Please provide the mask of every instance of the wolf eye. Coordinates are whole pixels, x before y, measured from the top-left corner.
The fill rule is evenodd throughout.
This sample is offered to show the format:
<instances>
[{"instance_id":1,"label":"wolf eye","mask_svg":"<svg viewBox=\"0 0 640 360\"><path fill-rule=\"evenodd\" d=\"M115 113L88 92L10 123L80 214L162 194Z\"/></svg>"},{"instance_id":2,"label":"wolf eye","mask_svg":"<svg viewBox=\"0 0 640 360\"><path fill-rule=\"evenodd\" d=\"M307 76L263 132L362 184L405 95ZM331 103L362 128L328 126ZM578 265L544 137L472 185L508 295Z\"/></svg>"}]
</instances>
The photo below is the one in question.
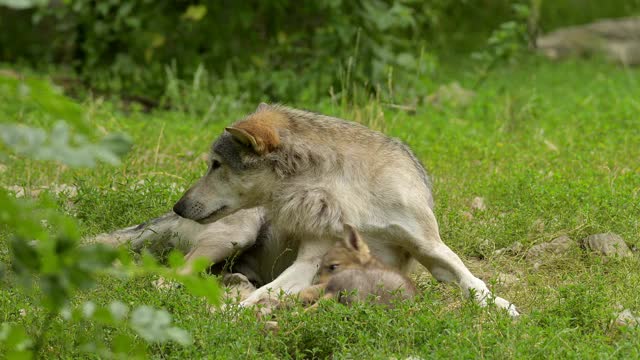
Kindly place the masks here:
<instances>
[{"instance_id":1,"label":"wolf eye","mask_svg":"<svg viewBox=\"0 0 640 360\"><path fill-rule=\"evenodd\" d=\"M328 266L329 271L335 271L338 267L340 265L336 264L332 264Z\"/></svg>"},{"instance_id":2,"label":"wolf eye","mask_svg":"<svg viewBox=\"0 0 640 360\"><path fill-rule=\"evenodd\" d=\"M211 170L213 170L218 169L221 165L221 163L217 160L213 160L211 166Z\"/></svg>"}]
</instances>

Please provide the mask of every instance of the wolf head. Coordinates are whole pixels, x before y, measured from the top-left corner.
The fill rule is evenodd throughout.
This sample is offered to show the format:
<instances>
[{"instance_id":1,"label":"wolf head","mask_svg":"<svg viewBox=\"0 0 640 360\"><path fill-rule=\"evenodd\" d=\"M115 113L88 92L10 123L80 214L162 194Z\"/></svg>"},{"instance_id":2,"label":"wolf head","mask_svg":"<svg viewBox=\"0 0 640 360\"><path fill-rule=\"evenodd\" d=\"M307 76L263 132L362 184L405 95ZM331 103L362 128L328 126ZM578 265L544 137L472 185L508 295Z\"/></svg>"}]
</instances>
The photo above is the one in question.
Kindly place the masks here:
<instances>
[{"instance_id":1,"label":"wolf head","mask_svg":"<svg viewBox=\"0 0 640 360\"><path fill-rule=\"evenodd\" d=\"M213 222L240 209L261 205L269 195L270 191L278 180L277 174L273 171L273 158L268 155L280 148L281 143L278 129L284 128L288 121L286 115L265 104L260 104L255 113L227 128L223 134L214 142L210 152L207 173L191 187L174 206L173 211L180 216L203 223Z\"/></svg>"},{"instance_id":2,"label":"wolf head","mask_svg":"<svg viewBox=\"0 0 640 360\"><path fill-rule=\"evenodd\" d=\"M343 239L335 244L325 255L322 260L321 267L319 271L319 283L326 283L330 277L338 273L347 269L363 269L377 266L377 263L370 253L368 246L354 227L350 225L346 224L344 228L345 233Z\"/></svg>"}]
</instances>

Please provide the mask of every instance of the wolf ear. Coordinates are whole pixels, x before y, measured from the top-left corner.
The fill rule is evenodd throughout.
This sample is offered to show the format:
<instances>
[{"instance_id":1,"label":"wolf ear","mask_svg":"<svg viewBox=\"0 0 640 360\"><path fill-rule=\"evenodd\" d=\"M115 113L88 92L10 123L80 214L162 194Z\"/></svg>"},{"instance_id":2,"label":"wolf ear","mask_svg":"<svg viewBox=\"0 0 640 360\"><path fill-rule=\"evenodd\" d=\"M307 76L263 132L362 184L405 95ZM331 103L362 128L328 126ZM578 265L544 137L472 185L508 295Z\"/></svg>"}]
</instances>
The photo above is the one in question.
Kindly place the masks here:
<instances>
[{"instance_id":1,"label":"wolf ear","mask_svg":"<svg viewBox=\"0 0 640 360\"><path fill-rule=\"evenodd\" d=\"M256 138L247 131L243 129L234 127L226 127L225 130L231 134L235 140L246 146L250 147L257 151L258 145Z\"/></svg>"},{"instance_id":2,"label":"wolf ear","mask_svg":"<svg viewBox=\"0 0 640 360\"><path fill-rule=\"evenodd\" d=\"M345 233L344 242L345 247L360 254L360 258L364 261L367 261L370 257L370 253L369 248L355 228L349 224L345 224L344 229Z\"/></svg>"},{"instance_id":3,"label":"wolf ear","mask_svg":"<svg viewBox=\"0 0 640 360\"><path fill-rule=\"evenodd\" d=\"M269 105L263 102L261 102L258 106L255 112L260 112L266 110L267 110L271 107Z\"/></svg>"},{"instance_id":4,"label":"wolf ear","mask_svg":"<svg viewBox=\"0 0 640 360\"><path fill-rule=\"evenodd\" d=\"M279 147L281 142L278 129L287 127L289 120L285 114L275 110L270 106L262 103L258 108L260 111L250 115L244 119L225 129L225 130L231 134L236 141L244 145L259 155L264 155L273 151Z\"/></svg>"}]
</instances>

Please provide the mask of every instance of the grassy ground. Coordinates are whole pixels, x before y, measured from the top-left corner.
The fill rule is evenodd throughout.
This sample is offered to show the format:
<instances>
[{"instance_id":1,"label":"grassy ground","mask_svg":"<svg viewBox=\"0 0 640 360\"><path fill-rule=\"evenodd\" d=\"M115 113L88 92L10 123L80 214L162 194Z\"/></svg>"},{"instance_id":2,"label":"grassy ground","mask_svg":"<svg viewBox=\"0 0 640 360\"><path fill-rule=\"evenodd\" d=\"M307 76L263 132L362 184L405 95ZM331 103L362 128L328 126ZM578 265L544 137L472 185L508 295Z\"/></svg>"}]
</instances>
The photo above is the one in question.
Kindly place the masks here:
<instances>
[{"instance_id":1,"label":"grassy ground","mask_svg":"<svg viewBox=\"0 0 640 360\"><path fill-rule=\"evenodd\" d=\"M294 104L332 115L357 118L407 142L433 175L438 216L443 239L500 295L516 303L523 315L515 322L496 309L480 309L463 298L455 286L438 284L425 274L417 276L423 295L417 302L391 310L370 306L345 307L326 303L318 313L295 316L287 312L277 313L281 329L277 334L264 333L262 323L249 313L208 313L203 301L179 289L167 292L157 291L148 278L125 281L104 278L97 289L82 295L78 302L90 299L102 305L118 299L132 305L148 304L170 310L179 326L190 331L196 343L187 349L176 345L145 345L152 356L162 358L277 358L298 357L379 358L418 356L426 358L640 358L640 330L614 327L611 323L620 306L640 313L640 262L637 252L632 258L607 260L578 248L560 257L547 259L537 270L525 257L527 248L565 234L577 242L589 234L612 231L620 235L631 245L640 246L640 72L600 63L548 63L535 60L495 72L481 85L473 102L467 108L421 106L414 116L372 103L356 109L333 105ZM126 131L136 143L121 167L102 166L91 170L74 170L55 165L9 158L0 177L0 185L20 185L32 189L51 184L75 184L79 194L59 201L62 209L78 217L87 236L140 222L167 211L188 184L204 171L203 153L222 128L256 106L244 103L245 108L213 115L209 121L169 112L121 114L108 104L93 100L85 103L98 129ZM71 324L55 319L44 350L47 358L70 358L86 356L77 349L91 324ZM10 287L0 293L0 321L23 321L31 330L40 327L44 317L28 298ZM456 80L469 87L472 81L450 68L437 82ZM523 243L522 251L495 256L494 250L517 243ZM487 208L483 211L471 209L472 198L483 197ZM6 107L2 117L20 117L20 110ZM511 274L518 279L506 284L497 281L499 275ZM0 258L7 261L6 245L0 245ZM109 338L121 330L106 331ZM385 115L369 117L381 109Z\"/></svg>"}]
</instances>

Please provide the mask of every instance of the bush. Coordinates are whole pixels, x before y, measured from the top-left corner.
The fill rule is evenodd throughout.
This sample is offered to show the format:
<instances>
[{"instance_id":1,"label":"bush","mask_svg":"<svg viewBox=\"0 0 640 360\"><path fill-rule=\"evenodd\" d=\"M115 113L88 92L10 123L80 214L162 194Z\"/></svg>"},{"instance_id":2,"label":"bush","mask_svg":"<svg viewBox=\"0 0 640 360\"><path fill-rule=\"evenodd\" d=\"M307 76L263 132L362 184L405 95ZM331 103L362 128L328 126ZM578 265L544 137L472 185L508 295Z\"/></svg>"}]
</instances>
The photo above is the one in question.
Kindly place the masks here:
<instances>
[{"instance_id":1,"label":"bush","mask_svg":"<svg viewBox=\"0 0 640 360\"><path fill-rule=\"evenodd\" d=\"M10 267L0 262L0 282L10 284L11 292L24 294L33 299L33 305L25 315L31 318L40 311L45 313L45 319L39 324L4 322L0 325L0 352L11 359L37 358L46 352L46 334L54 321L64 321L69 325L87 323L95 325L95 330L79 343L79 347L84 351L111 357L119 353L128 353L133 346L135 336L121 335L112 342L105 341L104 328L130 328L148 343L161 343L173 341L185 346L193 344L189 333L172 325L170 314L164 310L157 310L145 305L131 309L119 300L100 307L90 300L79 305L75 301L78 293L85 292L96 285L97 276L104 274L126 277L154 274L182 282L191 294L204 297L213 304L219 301L219 290L216 284L195 275L181 276L174 270L184 263L183 256L173 252L168 259L173 269L161 267L149 254L143 254L142 267L135 266L127 249L116 250L103 244L80 244L80 232L76 220L58 211L53 199L41 198L34 200L14 197L4 187L0 187L0 232L7 233ZM129 138L122 134L110 134L97 141L94 129L89 126L84 111L79 105L58 93L48 82L32 77L24 79L15 73L0 73L0 87L1 109L13 109L20 114L19 119L0 123L0 158L13 157L43 161L55 160L71 167L94 167L98 161L117 165L121 156L128 152L131 144ZM123 265L119 270L110 266L117 258ZM206 260L199 263L196 272L202 271L208 264ZM144 349L136 354L144 358Z\"/></svg>"},{"instance_id":2,"label":"bush","mask_svg":"<svg viewBox=\"0 0 640 360\"><path fill-rule=\"evenodd\" d=\"M0 8L4 31L0 35L0 61L26 61L33 66L53 62L69 66L88 85L96 91L115 92L122 95L158 99L167 92L168 74L179 80L192 79L202 67L207 70L210 93L227 94L238 87L228 81L241 82L241 93L253 100L298 101L314 101L328 94L339 94L354 83L368 88L393 93L392 86L415 90L419 85L417 75L433 69L433 58L425 55L434 50L450 52L481 49L491 31L514 17L514 3L526 5L531 1L496 0L479 2L464 0L440 0L425 2L413 0L322 0L307 2L285 0L263 1L254 0L242 1L159 2L148 0L105 0L97 2L83 0L55 1L4 1L0 2L13 8ZM608 2L542 2L540 24L544 31L564 23L591 20L601 15L612 16L629 15L640 8L640 1L615 0ZM14 9L18 4L38 6L34 9Z\"/></svg>"}]
</instances>

